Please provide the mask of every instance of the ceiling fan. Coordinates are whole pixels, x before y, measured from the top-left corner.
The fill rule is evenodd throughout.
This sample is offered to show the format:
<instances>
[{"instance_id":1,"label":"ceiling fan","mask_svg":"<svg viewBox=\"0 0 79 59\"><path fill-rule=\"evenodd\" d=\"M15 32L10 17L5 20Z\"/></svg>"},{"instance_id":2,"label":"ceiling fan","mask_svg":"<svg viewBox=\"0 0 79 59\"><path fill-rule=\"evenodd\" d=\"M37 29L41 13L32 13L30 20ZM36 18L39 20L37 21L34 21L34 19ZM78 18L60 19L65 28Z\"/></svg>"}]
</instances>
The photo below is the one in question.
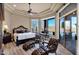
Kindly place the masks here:
<instances>
[{"instance_id":1,"label":"ceiling fan","mask_svg":"<svg viewBox=\"0 0 79 59\"><path fill-rule=\"evenodd\" d=\"M27 12L30 14L37 14L37 12L32 12L31 3L28 3L29 7L29 10Z\"/></svg>"}]
</instances>

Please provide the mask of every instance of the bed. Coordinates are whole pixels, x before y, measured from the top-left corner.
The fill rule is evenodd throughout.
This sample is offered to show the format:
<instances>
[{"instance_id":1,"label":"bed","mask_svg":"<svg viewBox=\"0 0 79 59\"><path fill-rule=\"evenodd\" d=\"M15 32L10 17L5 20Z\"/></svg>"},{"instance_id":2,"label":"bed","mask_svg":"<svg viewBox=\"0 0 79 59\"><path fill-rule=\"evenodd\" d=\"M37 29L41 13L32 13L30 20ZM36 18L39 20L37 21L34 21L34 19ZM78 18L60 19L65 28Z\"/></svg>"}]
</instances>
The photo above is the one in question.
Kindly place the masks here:
<instances>
[{"instance_id":1,"label":"bed","mask_svg":"<svg viewBox=\"0 0 79 59\"><path fill-rule=\"evenodd\" d=\"M26 41L35 39L36 35L36 33L30 32L27 27L26 29L24 26L20 26L18 27L13 29L13 32L14 40L17 46L21 44L26 42Z\"/></svg>"}]
</instances>

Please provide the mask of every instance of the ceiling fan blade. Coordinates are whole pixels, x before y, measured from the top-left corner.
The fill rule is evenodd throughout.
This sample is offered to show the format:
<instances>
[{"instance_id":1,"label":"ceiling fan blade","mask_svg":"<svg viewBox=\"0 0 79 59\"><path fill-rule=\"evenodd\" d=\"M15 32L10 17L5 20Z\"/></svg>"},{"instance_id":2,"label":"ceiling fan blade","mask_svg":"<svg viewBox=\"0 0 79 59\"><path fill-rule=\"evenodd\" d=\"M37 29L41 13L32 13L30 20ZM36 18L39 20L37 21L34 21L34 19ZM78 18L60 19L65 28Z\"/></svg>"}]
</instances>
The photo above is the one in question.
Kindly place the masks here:
<instances>
[{"instance_id":1,"label":"ceiling fan blade","mask_svg":"<svg viewBox=\"0 0 79 59\"><path fill-rule=\"evenodd\" d=\"M36 12L30 12L33 14L39 14Z\"/></svg>"}]
</instances>

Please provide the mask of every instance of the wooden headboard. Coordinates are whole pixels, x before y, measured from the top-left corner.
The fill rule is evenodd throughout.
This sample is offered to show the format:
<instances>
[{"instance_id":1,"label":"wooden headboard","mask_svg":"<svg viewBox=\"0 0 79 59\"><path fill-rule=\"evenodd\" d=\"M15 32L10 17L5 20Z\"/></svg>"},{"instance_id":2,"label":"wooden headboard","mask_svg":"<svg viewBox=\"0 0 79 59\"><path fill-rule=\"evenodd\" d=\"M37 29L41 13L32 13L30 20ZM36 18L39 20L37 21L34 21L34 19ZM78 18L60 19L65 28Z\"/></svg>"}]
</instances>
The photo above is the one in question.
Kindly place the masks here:
<instances>
[{"instance_id":1,"label":"wooden headboard","mask_svg":"<svg viewBox=\"0 0 79 59\"><path fill-rule=\"evenodd\" d=\"M27 32L28 30L28 28L25 28L25 27L21 25L22 26L17 27L13 29L13 33L23 32Z\"/></svg>"}]
</instances>

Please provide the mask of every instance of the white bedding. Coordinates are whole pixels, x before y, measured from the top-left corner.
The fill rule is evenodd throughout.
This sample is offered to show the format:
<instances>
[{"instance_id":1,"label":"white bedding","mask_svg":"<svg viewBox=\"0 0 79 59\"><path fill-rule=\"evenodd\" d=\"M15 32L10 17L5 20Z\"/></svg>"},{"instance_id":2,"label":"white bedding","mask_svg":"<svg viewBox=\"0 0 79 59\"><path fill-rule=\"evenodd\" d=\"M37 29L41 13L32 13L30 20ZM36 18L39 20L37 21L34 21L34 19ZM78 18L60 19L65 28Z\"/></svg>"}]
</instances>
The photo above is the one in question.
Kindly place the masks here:
<instances>
[{"instance_id":1,"label":"white bedding","mask_svg":"<svg viewBox=\"0 0 79 59\"><path fill-rule=\"evenodd\" d=\"M28 33L14 33L14 39L16 43L17 36L18 38L18 40L22 40L32 38L36 36L36 34L31 32L26 32Z\"/></svg>"}]
</instances>

